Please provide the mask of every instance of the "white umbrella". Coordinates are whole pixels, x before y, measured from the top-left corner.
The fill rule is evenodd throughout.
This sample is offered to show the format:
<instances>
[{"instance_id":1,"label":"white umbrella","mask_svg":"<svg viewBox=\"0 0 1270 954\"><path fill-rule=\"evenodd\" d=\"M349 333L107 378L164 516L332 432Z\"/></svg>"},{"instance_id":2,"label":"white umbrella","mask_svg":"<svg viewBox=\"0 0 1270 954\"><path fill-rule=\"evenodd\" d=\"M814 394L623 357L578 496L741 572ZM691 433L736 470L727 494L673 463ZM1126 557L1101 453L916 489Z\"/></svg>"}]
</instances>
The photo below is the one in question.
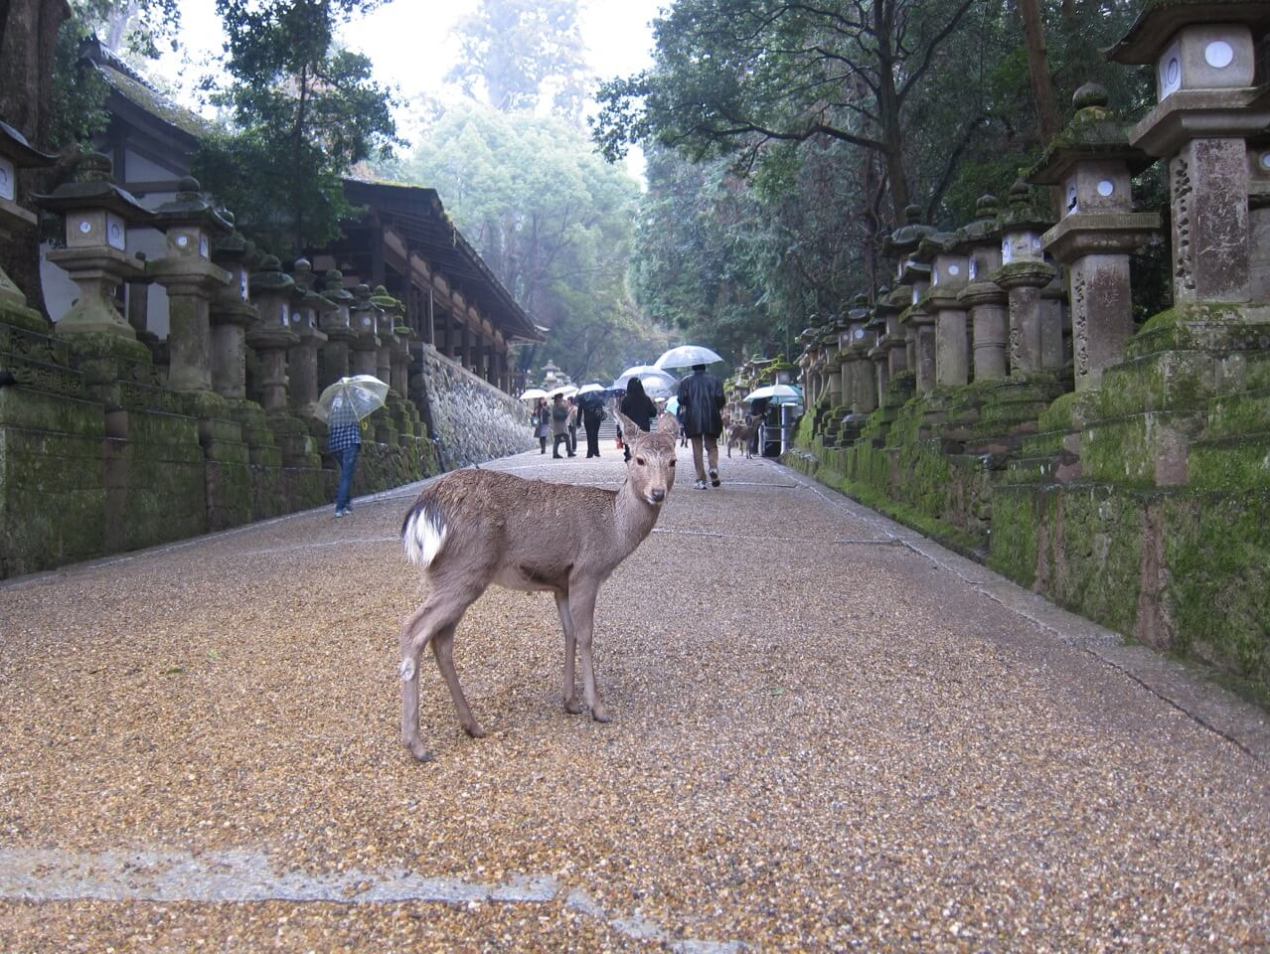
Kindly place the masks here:
<instances>
[{"instance_id":1,"label":"white umbrella","mask_svg":"<svg viewBox=\"0 0 1270 954\"><path fill-rule=\"evenodd\" d=\"M590 393L602 392L606 391L605 387L597 383L589 383L578 389L577 394L582 395Z\"/></svg>"},{"instance_id":2,"label":"white umbrella","mask_svg":"<svg viewBox=\"0 0 1270 954\"><path fill-rule=\"evenodd\" d=\"M799 390L793 386L782 384L777 384L760 387L742 399L747 402L762 399L767 399L775 404L801 404L803 399Z\"/></svg>"},{"instance_id":3,"label":"white umbrella","mask_svg":"<svg viewBox=\"0 0 1270 954\"><path fill-rule=\"evenodd\" d=\"M536 400L548 397L548 393L544 390L540 388L529 388L520 395L520 400Z\"/></svg>"},{"instance_id":4,"label":"white umbrella","mask_svg":"<svg viewBox=\"0 0 1270 954\"><path fill-rule=\"evenodd\" d=\"M333 412L342 424L344 418L354 418L358 422L385 404L389 385L372 375L344 376L326 388L319 397L315 413L321 420L329 421Z\"/></svg>"},{"instance_id":5,"label":"white umbrella","mask_svg":"<svg viewBox=\"0 0 1270 954\"><path fill-rule=\"evenodd\" d=\"M676 388L678 381L674 376L663 370L651 365L637 365L624 370L613 383L611 387L614 390L626 390L630 379L634 377L639 378L647 391L650 381L661 386L665 390Z\"/></svg>"},{"instance_id":6,"label":"white umbrella","mask_svg":"<svg viewBox=\"0 0 1270 954\"><path fill-rule=\"evenodd\" d=\"M553 398L557 395L567 397L576 394L578 390L577 386L569 385L564 385L554 389L547 394L548 397Z\"/></svg>"},{"instance_id":7,"label":"white umbrella","mask_svg":"<svg viewBox=\"0 0 1270 954\"><path fill-rule=\"evenodd\" d=\"M658 375L642 375L640 380L646 394L651 397L664 397L674 394L678 385L678 380L669 375L662 376Z\"/></svg>"},{"instance_id":8,"label":"white umbrella","mask_svg":"<svg viewBox=\"0 0 1270 954\"><path fill-rule=\"evenodd\" d=\"M702 346L690 345L683 345L671 349L663 353L655 362L655 366L662 369L691 367L699 364L703 365L719 362L723 360L718 354L711 350Z\"/></svg>"}]
</instances>

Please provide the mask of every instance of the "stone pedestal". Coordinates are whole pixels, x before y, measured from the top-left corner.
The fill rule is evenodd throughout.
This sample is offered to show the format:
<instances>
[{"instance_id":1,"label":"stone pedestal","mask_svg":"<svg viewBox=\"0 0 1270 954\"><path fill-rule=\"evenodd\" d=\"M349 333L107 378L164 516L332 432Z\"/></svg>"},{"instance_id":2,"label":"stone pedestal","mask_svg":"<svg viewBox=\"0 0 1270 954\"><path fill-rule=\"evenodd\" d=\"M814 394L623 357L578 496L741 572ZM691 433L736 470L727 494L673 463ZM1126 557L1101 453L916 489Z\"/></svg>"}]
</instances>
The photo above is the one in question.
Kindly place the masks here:
<instances>
[{"instance_id":1,"label":"stone pedestal","mask_svg":"<svg viewBox=\"0 0 1270 954\"><path fill-rule=\"evenodd\" d=\"M298 343L298 337L291 328L291 301L294 284L292 277L282 272L277 257L269 256L262 262L260 271L250 275L250 291L257 304L260 320L247 334L247 344L258 353L261 373L259 384L260 402L266 412L279 412L288 410L287 351Z\"/></svg>"}]
</instances>

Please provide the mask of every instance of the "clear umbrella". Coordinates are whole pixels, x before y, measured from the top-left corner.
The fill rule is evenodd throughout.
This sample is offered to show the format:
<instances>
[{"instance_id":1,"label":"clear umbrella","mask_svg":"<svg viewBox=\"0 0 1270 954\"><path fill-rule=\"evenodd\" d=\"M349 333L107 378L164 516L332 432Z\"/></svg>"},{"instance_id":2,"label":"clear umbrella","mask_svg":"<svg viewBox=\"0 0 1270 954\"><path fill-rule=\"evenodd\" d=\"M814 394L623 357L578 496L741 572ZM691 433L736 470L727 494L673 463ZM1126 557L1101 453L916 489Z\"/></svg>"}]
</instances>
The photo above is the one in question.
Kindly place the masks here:
<instances>
[{"instance_id":1,"label":"clear umbrella","mask_svg":"<svg viewBox=\"0 0 1270 954\"><path fill-rule=\"evenodd\" d=\"M747 402L762 399L767 399L773 404L800 404L804 401L800 390L793 386L782 384L762 386L749 394L742 400Z\"/></svg>"},{"instance_id":2,"label":"clear umbrella","mask_svg":"<svg viewBox=\"0 0 1270 954\"><path fill-rule=\"evenodd\" d=\"M358 375L343 378L324 389L317 402L316 414L321 420L330 421L333 415L338 420L347 416L359 421L385 405L389 385L372 375Z\"/></svg>"},{"instance_id":3,"label":"clear umbrella","mask_svg":"<svg viewBox=\"0 0 1270 954\"><path fill-rule=\"evenodd\" d=\"M601 393L605 391L605 387L597 383L587 383L577 390L578 395L583 395L591 393Z\"/></svg>"},{"instance_id":4,"label":"clear umbrella","mask_svg":"<svg viewBox=\"0 0 1270 954\"><path fill-rule=\"evenodd\" d=\"M671 349L663 353L656 361L654 366L663 369L691 367L699 364L704 365L719 362L723 360L717 353L703 346L691 345L683 345Z\"/></svg>"},{"instance_id":5,"label":"clear umbrella","mask_svg":"<svg viewBox=\"0 0 1270 954\"><path fill-rule=\"evenodd\" d=\"M532 401L548 397L548 392L540 388L529 388L521 394L519 399L525 401Z\"/></svg>"},{"instance_id":6,"label":"clear umbrella","mask_svg":"<svg viewBox=\"0 0 1270 954\"><path fill-rule=\"evenodd\" d=\"M650 365L637 365L623 371L611 386L613 390L627 390L629 382L632 377L638 378L644 386L646 392L651 384L658 389L668 392L677 387L678 380L668 372Z\"/></svg>"}]
</instances>

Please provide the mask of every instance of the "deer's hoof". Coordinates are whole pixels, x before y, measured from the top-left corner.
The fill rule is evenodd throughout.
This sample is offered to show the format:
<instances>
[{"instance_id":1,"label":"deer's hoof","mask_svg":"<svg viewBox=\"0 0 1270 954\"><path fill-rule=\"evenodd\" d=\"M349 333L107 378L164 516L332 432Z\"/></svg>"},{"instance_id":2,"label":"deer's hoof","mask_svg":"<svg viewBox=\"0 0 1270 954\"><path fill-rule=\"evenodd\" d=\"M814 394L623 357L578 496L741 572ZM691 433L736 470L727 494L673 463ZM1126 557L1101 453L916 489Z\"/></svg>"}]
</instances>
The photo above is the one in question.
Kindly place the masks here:
<instances>
[{"instance_id":1,"label":"deer's hoof","mask_svg":"<svg viewBox=\"0 0 1270 954\"><path fill-rule=\"evenodd\" d=\"M415 760L421 763L431 762L435 757L431 752L427 750L421 742L415 741L406 745Z\"/></svg>"},{"instance_id":2,"label":"deer's hoof","mask_svg":"<svg viewBox=\"0 0 1270 954\"><path fill-rule=\"evenodd\" d=\"M576 715L581 714L584 710L582 705L574 698L564 699L563 706L566 712Z\"/></svg>"},{"instance_id":3,"label":"deer's hoof","mask_svg":"<svg viewBox=\"0 0 1270 954\"><path fill-rule=\"evenodd\" d=\"M485 738L486 733L480 725L475 722L471 724L463 727L466 733L473 738Z\"/></svg>"},{"instance_id":4,"label":"deer's hoof","mask_svg":"<svg viewBox=\"0 0 1270 954\"><path fill-rule=\"evenodd\" d=\"M611 718L603 707L597 704L597 705L593 707L591 713L593 720L602 723L609 723Z\"/></svg>"}]
</instances>

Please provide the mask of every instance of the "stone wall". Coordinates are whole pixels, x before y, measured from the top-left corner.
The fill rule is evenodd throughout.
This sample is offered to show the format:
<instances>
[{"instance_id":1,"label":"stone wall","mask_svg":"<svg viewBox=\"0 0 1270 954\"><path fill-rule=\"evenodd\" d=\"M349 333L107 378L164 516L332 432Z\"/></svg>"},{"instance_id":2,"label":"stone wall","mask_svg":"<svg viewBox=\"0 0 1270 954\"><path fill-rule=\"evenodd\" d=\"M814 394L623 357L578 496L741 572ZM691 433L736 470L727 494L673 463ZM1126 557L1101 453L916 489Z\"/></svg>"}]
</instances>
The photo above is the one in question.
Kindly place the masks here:
<instances>
[{"instance_id":1,"label":"stone wall","mask_svg":"<svg viewBox=\"0 0 1270 954\"><path fill-rule=\"evenodd\" d=\"M527 450L534 446L528 411L521 402L469 372L428 345L417 345L422 351L422 374L414 383L415 393L421 396L426 408L425 414L435 437L442 470L455 469Z\"/></svg>"}]
</instances>

